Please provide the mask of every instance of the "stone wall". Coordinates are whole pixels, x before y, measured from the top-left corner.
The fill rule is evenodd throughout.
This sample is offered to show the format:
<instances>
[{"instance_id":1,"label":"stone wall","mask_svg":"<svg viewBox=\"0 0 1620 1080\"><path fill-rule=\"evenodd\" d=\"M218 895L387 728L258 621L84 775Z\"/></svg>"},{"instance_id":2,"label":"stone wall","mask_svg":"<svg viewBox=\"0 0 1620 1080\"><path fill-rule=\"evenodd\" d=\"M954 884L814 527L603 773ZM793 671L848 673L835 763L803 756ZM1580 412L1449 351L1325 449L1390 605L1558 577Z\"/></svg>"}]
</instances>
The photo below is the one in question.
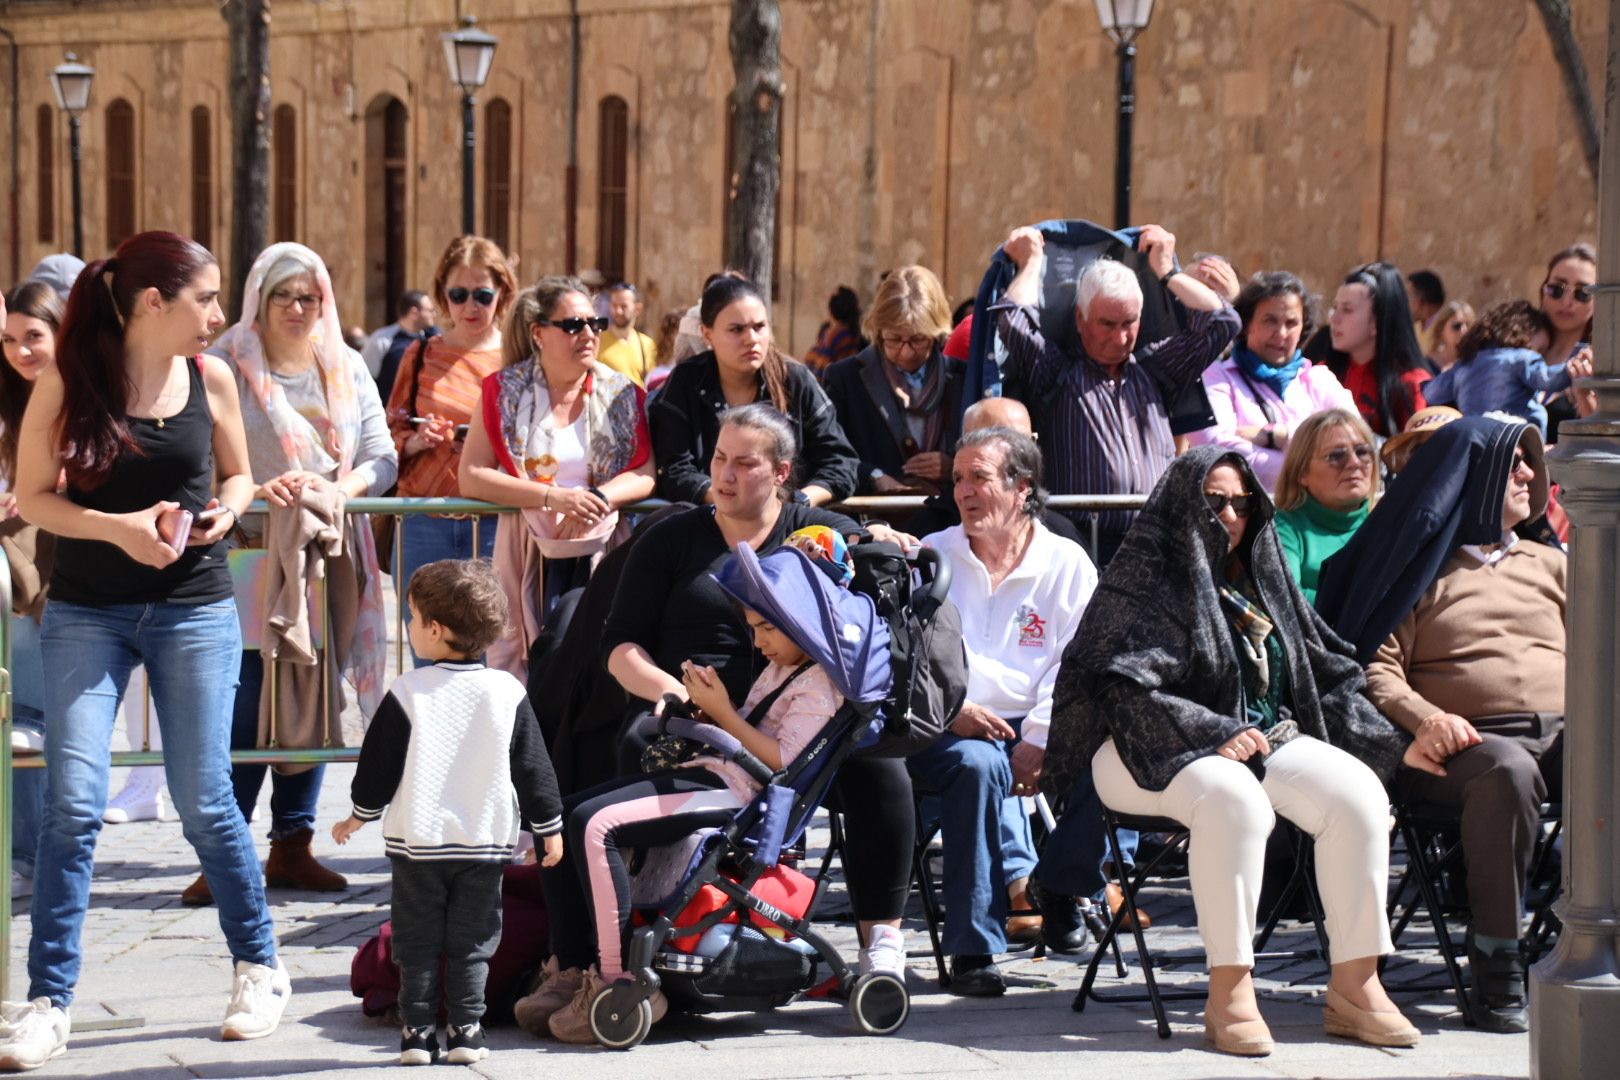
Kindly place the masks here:
<instances>
[{"instance_id":1,"label":"stone wall","mask_svg":"<svg viewBox=\"0 0 1620 1080\"><path fill-rule=\"evenodd\" d=\"M1327 294L1349 266L1377 257L1438 270L1453 293L1482 303L1535 288L1547 253L1595 231L1595 195L1543 27L1529 0L1161 0L1139 46L1134 219L1163 222L1181 236L1183 253L1226 252L1243 270L1290 267ZM791 350L808 346L833 287L848 282L868 298L880 270L916 260L937 269L954 298L970 296L988 256L1011 225L1051 216L1112 217L1115 59L1089 0L783 0L785 99L778 330ZM408 108L405 182L407 282L424 285L461 216L460 108L436 39L456 18L453 0L276 0L271 81L274 101L298 110L297 235L329 259L347 321L377 321L382 309L374 184L368 184L368 115L394 96ZM722 0L580 0L577 268L597 263L598 103L612 93L630 104L626 274L649 293L649 323L666 307L685 305L722 256L729 5ZM47 73L69 47L97 69L94 106L85 119L85 226L88 251L101 252L105 240L104 105L121 95L136 108L140 228L190 228L190 110L207 104L214 124L214 248L225 251L230 211L225 27L212 0L0 1L0 22L20 41L19 258L24 269L69 238L66 124L56 123L55 243L38 240L35 108L50 99ZM513 109L512 248L524 280L564 267L570 25L566 0L488 0L465 4L501 42L481 104L502 97ZM1578 30L1595 86L1602 88L1603 4L1577 3ZM9 273L12 227L0 213L0 265ZM7 114L9 80L0 80L0 123Z\"/></svg>"}]
</instances>

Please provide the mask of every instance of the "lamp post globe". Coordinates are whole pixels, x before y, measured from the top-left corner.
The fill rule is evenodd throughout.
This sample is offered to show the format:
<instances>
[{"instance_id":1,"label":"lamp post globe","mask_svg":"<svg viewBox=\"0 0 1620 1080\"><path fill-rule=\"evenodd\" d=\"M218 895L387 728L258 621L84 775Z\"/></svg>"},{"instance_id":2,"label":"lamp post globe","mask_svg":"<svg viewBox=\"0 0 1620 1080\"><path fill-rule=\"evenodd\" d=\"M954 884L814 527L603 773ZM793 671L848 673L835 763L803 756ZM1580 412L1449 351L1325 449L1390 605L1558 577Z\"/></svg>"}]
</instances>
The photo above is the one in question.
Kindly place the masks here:
<instances>
[{"instance_id":1,"label":"lamp post globe","mask_svg":"<svg viewBox=\"0 0 1620 1080\"><path fill-rule=\"evenodd\" d=\"M464 17L462 28L440 35L451 80L462 92L463 120L463 232L470 235L475 231L474 210L475 131L474 95L487 81L498 42L494 36L477 28L475 19L471 15Z\"/></svg>"},{"instance_id":2,"label":"lamp post globe","mask_svg":"<svg viewBox=\"0 0 1620 1080\"><path fill-rule=\"evenodd\" d=\"M49 72L52 90L58 108L68 115L70 134L71 186L73 255L83 258L80 119L88 106L95 69L80 62L74 54L69 52L62 63Z\"/></svg>"}]
</instances>

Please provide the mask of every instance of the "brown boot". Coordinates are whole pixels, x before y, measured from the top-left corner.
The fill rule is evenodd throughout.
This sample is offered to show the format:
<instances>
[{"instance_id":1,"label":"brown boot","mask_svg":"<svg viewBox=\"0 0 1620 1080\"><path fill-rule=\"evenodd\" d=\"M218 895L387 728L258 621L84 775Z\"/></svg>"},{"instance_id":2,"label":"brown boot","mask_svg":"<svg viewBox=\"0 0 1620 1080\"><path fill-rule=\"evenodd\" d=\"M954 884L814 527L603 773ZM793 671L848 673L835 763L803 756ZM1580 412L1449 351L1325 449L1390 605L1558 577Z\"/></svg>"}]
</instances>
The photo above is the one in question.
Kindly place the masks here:
<instances>
[{"instance_id":1,"label":"brown boot","mask_svg":"<svg viewBox=\"0 0 1620 1080\"><path fill-rule=\"evenodd\" d=\"M213 899L206 877L200 874L196 880L181 893L180 900L183 906L192 907L208 906L213 904Z\"/></svg>"},{"instance_id":2,"label":"brown boot","mask_svg":"<svg viewBox=\"0 0 1620 1080\"><path fill-rule=\"evenodd\" d=\"M318 863L311 851L313 829L303 829L284 839L272 839L270 852L264 868L266 887L322 892L344 891L348 885L346 878Z\"/></svg>"}]
</instances>

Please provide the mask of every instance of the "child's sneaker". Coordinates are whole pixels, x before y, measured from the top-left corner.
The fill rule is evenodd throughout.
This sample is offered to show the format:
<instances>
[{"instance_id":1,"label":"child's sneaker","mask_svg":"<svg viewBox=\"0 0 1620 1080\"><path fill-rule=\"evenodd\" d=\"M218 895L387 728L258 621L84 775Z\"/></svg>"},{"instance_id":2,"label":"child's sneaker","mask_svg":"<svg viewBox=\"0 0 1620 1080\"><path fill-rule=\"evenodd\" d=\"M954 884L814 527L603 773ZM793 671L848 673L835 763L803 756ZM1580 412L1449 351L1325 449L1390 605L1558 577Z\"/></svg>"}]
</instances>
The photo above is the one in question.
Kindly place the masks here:
<instances>
[{"instance_id":1,"label":"child's sneaker","mask_svg":"<svg viewBox=\"0 0 1620 1080\"><path fill-rule=\"evenodd\" d=\"M414 1027L407 1025L402 1028L399 1062L403 1066L426 1065L434 1064L437 1060L440 1052L436 1031L432 1026Z\"/></svg>"},{"instance_id":2,"label":"child's sneaker","mask_svg":"<svg viewBox=\"0 0 1620 1080\"><path fill-rule=\"evenodd\" d=\"M0 1024L0 1071L17 1072L35 1069L64 1053L70 1028L70 1021L66 1011L51 1004L48 998L41 997L22 1005L4 1004Z\"/></svg>"},{"instance_id":3,"label":"child's sneaker","mask_svg":"<svg viewBox=\"0 0 1620 1080\"><path fill-rule=\"evenodd\" d=\"M539 982L534 990L514 1004L514 1019L523 1030L538 1037L546 1037L550 1035L549 1021L553 1015L568 1005L577 993L584 977L583 970L576 968L559 970L558 959L554 956L547 959L541 970Z\"/></svg>"},{"instance_id":4,"label":"child's sneaker","mask_svg":"<svg viewBox=\"0 0 1620 1080\"><path fill-rule=\"evenodd\" d=\"M451 1064L471 1064L482 1060L489 1055L485 1042L485 1034L480 1022L476 1022L463 1026L450 1025L447 1029L447 1061Z\"/></svg>"},{"instance_id":5,"label":"child's sneaker","mask_svg":"<svg viewBox=\"0 0 1620 1080\"><path fill-rule=\"evenodd\" d=\"M872 927L868 945L859 952L858 975L863 976L876 973L890 974L903 981L905 977L906 954L904 934L897 928L885 924Z\"/></svg>"},{"instance_id":6,"label":"child's sneaker","mask_svg":"<svg viewBox=\"0 0 1620 1080\"><path fill-rule=\"evenodd\" d=\"M276 1029L291 993L290 978L278 957L274 967L238 961L235 966L235 978L225 1021L222 1027L222 1038L228 1041L257 1039L268 1035Z\"/></svg>"}]
</instances>

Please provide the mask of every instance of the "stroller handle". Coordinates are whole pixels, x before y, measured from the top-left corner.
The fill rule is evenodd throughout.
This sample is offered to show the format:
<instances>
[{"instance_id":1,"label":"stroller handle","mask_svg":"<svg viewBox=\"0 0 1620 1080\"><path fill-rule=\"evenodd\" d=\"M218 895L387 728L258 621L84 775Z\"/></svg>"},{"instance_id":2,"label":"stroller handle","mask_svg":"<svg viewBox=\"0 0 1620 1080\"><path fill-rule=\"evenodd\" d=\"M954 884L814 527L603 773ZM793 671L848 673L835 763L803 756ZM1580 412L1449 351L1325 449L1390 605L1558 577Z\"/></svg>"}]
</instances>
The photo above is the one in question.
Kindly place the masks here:
<instances>
[{"instance_id":1,"label":"stroller handle","mask_svg":"<svg viewBox=\"0 0 1620 1080\"><path fill-rule=\"evenodd\" d=\"M936 549L924 546L916 549L909 557L917 568L925 588L921 596L913 599L912 606L914 614L925 623L943 604L948 597L952 578L952 569L950 564Z\"/></svg>"}]
</instances>

